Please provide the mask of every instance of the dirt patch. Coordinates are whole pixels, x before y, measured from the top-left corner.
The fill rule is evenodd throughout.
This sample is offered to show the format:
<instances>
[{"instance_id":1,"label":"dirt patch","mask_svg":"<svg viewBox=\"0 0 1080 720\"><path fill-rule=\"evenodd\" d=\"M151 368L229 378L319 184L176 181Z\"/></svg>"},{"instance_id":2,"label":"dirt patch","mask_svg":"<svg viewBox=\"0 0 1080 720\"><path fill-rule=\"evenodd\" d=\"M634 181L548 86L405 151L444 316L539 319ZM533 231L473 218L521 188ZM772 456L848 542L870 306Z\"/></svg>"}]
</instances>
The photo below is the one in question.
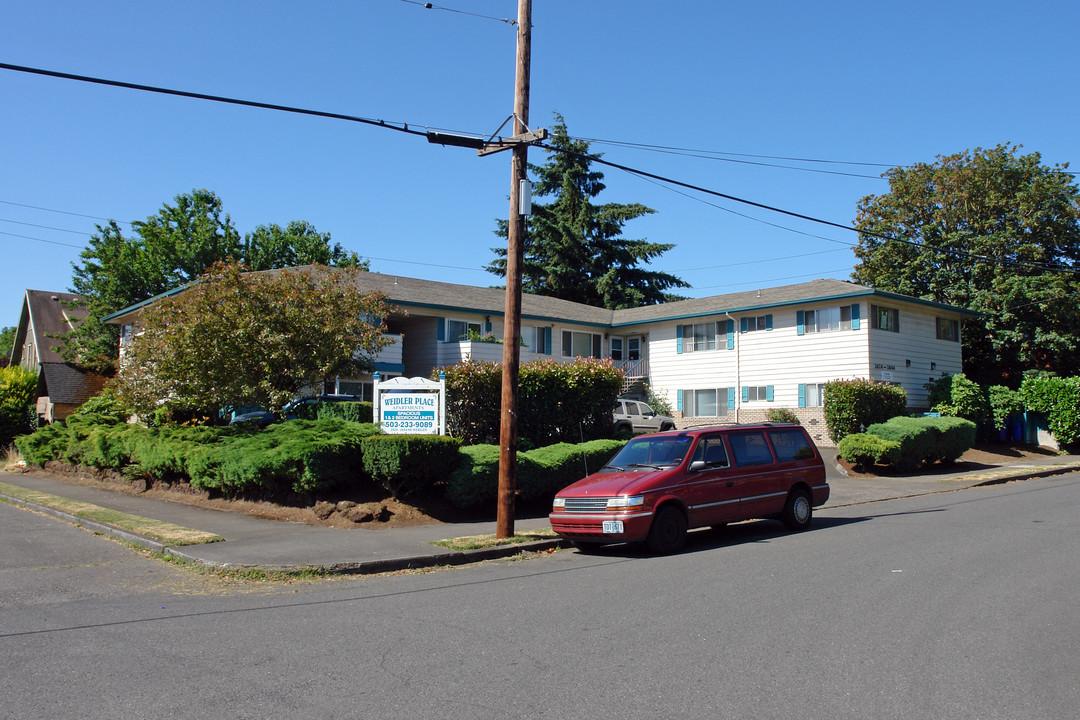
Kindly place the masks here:
<instances>
[{"instance_id":1,"label":"dirt patch","mask_svg":"<svg viewBox=\"0 0 1080 720\"><path fill-rule=\"evenodd\" d=\"M215 497L186 483L147 483L141 480L130 480L115 472L86 467L76 467L56 462L45 467L26 470L26 474L125 494L142 496L187 504L193 506L281 521L346 529L351 528L377 529L429 525L450 521L466 521L485 518L468 516L449 505L437 492L428 497L410 498L408 502L389 497L366 495L346 492L313 500L296 498L287 503L255 499L230 499Z\"/></svg>"},{"instance_id":2,"label":"dirt patch","mask_svg":"<svg viewBox=\"0 0 1080 720\"><path fill-rule=\"evenodd\" d=\"M988 443L979 444L965 452L956 462L949 464L937 463L922 468L912 473L900 473L888 467L879 466L869 469L857 469L853 465L834 455L836 462L849 477L903 477L913 475L923 475L948 474L980 470L1023 461L1032 458L1038 458L1058 455L1053 451L1033 445Z\"/></svg>"}]
</instances>

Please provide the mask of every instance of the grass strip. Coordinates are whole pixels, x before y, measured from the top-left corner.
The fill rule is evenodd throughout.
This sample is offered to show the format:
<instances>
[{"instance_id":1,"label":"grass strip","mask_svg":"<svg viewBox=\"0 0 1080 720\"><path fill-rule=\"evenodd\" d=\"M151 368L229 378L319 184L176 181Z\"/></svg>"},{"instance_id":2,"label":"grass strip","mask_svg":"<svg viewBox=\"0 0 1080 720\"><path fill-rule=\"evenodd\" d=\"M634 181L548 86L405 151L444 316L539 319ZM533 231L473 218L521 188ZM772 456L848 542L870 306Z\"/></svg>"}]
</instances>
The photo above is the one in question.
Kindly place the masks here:
<instances>
[{"instance_id":1,"label":"grass strip","mask_svg":"<svg viewBox=\"0 0 1080 720\"><path fill-rule=\"evenodd\" d=\"M20 500L51 508L70 515L106 524L154 540L168 546L177 546L201 544L222 541L222 537L215 534L105 508L88 503L27 489L20 486L0 482L0 492Z\"/></svg>"},{"instance_id":2,"label":"grass strip","mask_svg":"<svg viewBox=\"0 0 1080 720\"><path fill-rule=\"evenodd\" d=\"M559 536L548 528L516 534L508 538L496 538L495 534L469 536L433 541L431 544L453 550L463 551L481 549L506 545L521 544L535 541L555 539Z\"/></svg>"}]
</instances>

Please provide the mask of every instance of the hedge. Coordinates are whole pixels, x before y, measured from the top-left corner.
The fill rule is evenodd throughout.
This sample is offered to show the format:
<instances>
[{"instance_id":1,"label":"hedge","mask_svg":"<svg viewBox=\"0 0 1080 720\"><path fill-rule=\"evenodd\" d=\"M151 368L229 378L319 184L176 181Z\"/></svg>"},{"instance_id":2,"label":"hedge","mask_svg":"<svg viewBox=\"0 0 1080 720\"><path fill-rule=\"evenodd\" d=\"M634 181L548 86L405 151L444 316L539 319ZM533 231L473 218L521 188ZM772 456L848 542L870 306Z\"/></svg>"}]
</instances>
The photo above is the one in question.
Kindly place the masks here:
<instances>
[{"instance_id":1,"label":"hedge","mask_svg":"<svg viewBox=\"0 0 1080 720\"><path fill-rule=\"evenodd\" d=\"M36 373L19 366L0 368L0 450L5 450L15 437L31 432L36 421L34 403L38 378Z\"/></svg>"},{"instance_id":2,"label":"hedge","mask_svg":"<svg viewBox=\"0 0 1080 720\"><path fill-rule=\"evenodd\" d=\"M866 429L866 434L873 435L883 440L898 444L899 448L888 453L884 458L900 471L908 473L923 464L937 461L953 462L975 443L976 427L972 421L954 417L927 417L917 418L900 416L872 425Z\"/></svg>"},{"instance_id":3,"label":"hedge","mask_svg":"<svg viewBox=\"0 0 1080 720\"><path fill-rule=\"evenodd\" d=\"M867 433L854 433L846 436L841 440L838 446L838 455L846 461L862 468L869 468L876 464L891 465L898 459L901 446L899 442L884 439L878 436Z\"/></svg>"},{"instance_id":4,"label":"hedge","mask_svg":"<svg viewBox=\"0 0 1080 720\"><path fill-rule=\"evenodd\" d=\"M364 467L368 474L395 498L402 497L427 490L450 475L459 461L458 451L461 445L461 439L436 435L404 435L375 435L365 438L362 444Z\"/></svg>"},{"instance_id":5,"label":"hedge","mask_svg":"<svg viewBox=\"0 0 1080 720\"><path fill-rule=\"evenodd\" d=\"M847 435L860 432L871 424L884 422L890 418L907 414L906 392L900 387L863 379L831 381L825 384L824 393L823 413L830 438L837 443Z\"/></svg>"},{"instance_id":6,"label":"hedge","mask_svg":"<svg viewBox=\"0 0 1080 720\"><path fill-rule=\"evenodd\" d=\"M517 493L523 500L536 501L551 497L561 488L600 469L626 442L617 440L604 439L578 444L562 443L517 453ZM494 503L497 499L499 449L497 445L484 444L461 447L462 461L448 482L448 498L456 507L467 508Z\"/></svg>"},{"instance_id":7,"label":"hedge","mask_svg":"<svg viewBox=\"0 0 1080 720\"><path fill-rule=\"evenodd\" d=\"M1053 377L1028 377L1023 381L1020 391L1022 399L1028 410L1046 415L1050 432L1062 446L1071 447L1080 443L1080 377L1063 378Z\"/></svg>"},{"instance_id":8,"label":"hedge","mask_svg":"<svg viewBox=\"0 0 1080 720\"><path fill-rule=\"evenodd\" d=\"M338 419L364 424L373 422L373 403L365 401L359 402L345 401L341 402L335 401L318 401L302 405L298 410L297 416L301 419L313 420Z\"/></svg>"}]
</instances>

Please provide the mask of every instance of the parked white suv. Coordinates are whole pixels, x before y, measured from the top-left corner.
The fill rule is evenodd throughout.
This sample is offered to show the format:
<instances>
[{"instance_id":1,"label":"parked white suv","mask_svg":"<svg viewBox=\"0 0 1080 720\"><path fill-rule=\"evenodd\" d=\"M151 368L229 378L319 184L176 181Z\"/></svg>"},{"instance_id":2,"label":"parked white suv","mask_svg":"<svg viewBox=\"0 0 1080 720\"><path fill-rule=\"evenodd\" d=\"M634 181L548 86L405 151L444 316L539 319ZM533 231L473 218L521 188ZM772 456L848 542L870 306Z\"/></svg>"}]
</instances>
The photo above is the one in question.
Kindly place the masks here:
<instances>
[{"instance_id":1,"label":"parked white suv","mask_svg":"<svg viewBox=\"0 0 1080 720\"><path fill-rule=\"evenodd\" d=\"M616 401L616 406L613 414L614 432L629 431L636 433L642 433L663 431L675 429L675 423L673 418L656 414L647 403L629 399L620 399Z\"/></svg>"}]
</instances>

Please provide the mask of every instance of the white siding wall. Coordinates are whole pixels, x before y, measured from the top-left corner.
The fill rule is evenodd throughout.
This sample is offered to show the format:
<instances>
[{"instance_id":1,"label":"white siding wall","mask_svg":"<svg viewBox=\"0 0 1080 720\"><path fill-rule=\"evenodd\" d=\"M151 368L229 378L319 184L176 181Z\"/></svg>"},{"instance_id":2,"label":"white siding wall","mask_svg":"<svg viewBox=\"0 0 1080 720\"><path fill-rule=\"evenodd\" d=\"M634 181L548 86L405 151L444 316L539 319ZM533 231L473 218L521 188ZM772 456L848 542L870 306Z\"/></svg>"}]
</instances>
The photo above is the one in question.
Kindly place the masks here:
<instances>
[{"instance_id":1,"label":"white siding wall","mask_svg":"<svg viewBox=\"0 0 1080 720\"><path fill-rule=\"evenodd\" d=\"M870 369L873 380L881 380L890 378L892 382L901 384L907 393L909 407L917 409L927 409L928 404L925 386L930 379L940 378L942 373L955 374L961 372L961 343L936 339L936 317L950 317L957 320L957 315L935 314L934 310L924 310L916 306L907 306L897 303L892 305L882 302L880 307L894 307L899 309L899 332L870 330Z\"/></svg>"}]
</instances>

